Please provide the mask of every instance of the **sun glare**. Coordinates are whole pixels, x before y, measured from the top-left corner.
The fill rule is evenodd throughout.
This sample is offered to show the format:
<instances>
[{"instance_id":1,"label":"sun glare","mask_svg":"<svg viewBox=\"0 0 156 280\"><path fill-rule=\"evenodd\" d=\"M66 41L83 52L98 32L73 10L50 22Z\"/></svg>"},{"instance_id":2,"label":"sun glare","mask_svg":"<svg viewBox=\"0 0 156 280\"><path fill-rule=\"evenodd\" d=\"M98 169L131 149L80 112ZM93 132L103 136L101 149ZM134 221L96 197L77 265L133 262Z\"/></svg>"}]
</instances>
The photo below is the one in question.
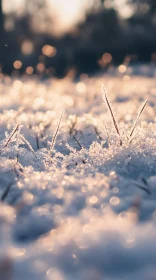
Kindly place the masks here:
<instances>
[{"instance_id":1,"label":"sun glare","mask_svg":"<svg viewBox=\"0 0 156 280\"><path fill-rule=\"evenodd\" d=\"M85 14L88 7L92 5L93 0L47 0L48 7L52 17L53 18L55 23L53 27L53 31L57 33L61 33L65 31L70 30L77 22L82 20L85 18ZM127 0L114 0L114 5L110 0L106 0L105 5L106 8L110 8L113 5L116 10L117 10L121 17L126 18L127 18L131 17L134 11L133 10L132 6L131 6L127 4ZM26 3L26 0L14 0L10 1L4 0L3 7L5 13L15 12L16 14L20 14L24 11Z\"/></svg>"},{"instance_id":2,"label":"sun glare","mask_svg":"<svg viewBox=\"0 0 156 280\"><path fill-rule=\"evenodd\" d=\"M134 11L133 10L132 6L127 4L127 0L119 0L121 1L117 0L114 0L114 5L116 9L120 15L121 17L126 18L130 18L133 14Z\"/></svg>"},{"instance_id":3,"label":"sun glare","mask_svg":"<svg viewBox=\"0 0 156 280\"><path fill-rule=\"evenodd\" d=\"M84 18L86 9L89 4L89 1L87 0L74 0L76 1L70 0L65 0L67 1L61 0L48 0L50 6L53 12L56 16L57 26L57 31L63 31L71 28L71 26L75 24L78 21L83 19Z\"/></svg>"},{"instance_id":4,"label":"sun glare","mask_svg":"<svg viewBox=\"0 0 156 280\"><path fill-rule=\"evenodd\" d=\"M3 9L5 13L9 13L13 11L17 12L15 13L20 13L24 8L24 2L26 1L22 0L11 0L13 1L4 0L3 3Z\"/></svg>"}]
</instances>

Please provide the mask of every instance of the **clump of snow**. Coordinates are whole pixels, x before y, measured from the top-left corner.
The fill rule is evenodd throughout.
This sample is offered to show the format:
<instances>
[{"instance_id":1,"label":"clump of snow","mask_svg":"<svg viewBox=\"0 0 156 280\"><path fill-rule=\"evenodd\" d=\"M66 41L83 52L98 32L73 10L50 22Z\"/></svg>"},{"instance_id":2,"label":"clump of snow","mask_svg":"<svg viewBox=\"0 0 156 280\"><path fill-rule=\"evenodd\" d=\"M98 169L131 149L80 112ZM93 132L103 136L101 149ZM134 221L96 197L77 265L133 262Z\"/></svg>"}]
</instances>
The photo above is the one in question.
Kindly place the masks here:
<instances>
[{"instance_id":1,"label":"clump of snow","mask_svg":"<svg viewBox=\"0 0 156 280\"><path fill-rule=\"evenodd\" d=\"M0 258L0 274L3 280L96 280L119 280L155 279L156 271L156 246L155 242L156 236L156 135L155 131L156 111L156 81L151 78L128 76L130 78L105 76L96 77L75 83L66 78L62 80L50 80L42 83L35 79L25 80L4 80L0 87L1 102L0 107L0 238L1 245ZM108 97L111 101L122 139L122 146L114 130L109 113L102 99L101 90L102 82L108 90ZM134 139L128 144L128 137L137 117L138 111L147 98L148 103L134 132ZM55 135L60 115L64 108L65 113L61 121L59 132ZM55 144L50 152L52 138Z\"/></svg>"}]
</instances>

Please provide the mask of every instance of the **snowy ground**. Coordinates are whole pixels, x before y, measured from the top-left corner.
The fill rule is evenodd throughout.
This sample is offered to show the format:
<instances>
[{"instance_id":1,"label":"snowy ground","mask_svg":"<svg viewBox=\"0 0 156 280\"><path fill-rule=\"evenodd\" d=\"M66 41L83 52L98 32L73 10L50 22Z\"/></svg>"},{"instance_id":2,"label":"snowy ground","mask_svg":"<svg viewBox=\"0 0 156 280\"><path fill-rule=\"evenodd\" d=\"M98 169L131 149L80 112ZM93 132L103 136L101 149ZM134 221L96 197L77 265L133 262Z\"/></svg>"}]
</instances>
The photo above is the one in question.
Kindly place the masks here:
<instances>
[{"instance_id":1,"label":"snowy ground","mask_svg":"<svg viewBox=\"0 0 156 280\"><path fill-rule=\"evenodd\" d=\"M119 75L115 77L103 75L89 79L84 75L84 80L74 83L68 79L60 80L49 80L43 83L34 79L24 80L5 78L5 82L0 84L0 193L1 200L0 209L0 280L133 280L156 280L156 129L155 125L156 117L156 78L147 78L140 76ZM108 110L102 99L101 86L102 82L105 86L117 120L122 140L122 147L116 133ZM135 129L132 141L128 141L128 137L142 105L147 98L148 102ZM57 127L60 115L63 109L65 110L54 146L50 151L51 143Z\"/></svg>"}]
</instances>

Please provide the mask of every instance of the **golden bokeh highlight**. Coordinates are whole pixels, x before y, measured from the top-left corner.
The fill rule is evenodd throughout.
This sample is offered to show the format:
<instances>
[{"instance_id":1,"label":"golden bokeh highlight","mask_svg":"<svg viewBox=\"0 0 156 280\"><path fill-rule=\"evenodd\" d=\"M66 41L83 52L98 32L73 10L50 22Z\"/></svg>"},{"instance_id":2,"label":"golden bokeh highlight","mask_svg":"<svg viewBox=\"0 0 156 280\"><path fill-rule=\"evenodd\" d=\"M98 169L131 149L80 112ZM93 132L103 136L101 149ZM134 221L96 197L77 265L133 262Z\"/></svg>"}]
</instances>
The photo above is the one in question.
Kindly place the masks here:
<instances>
[{"instance_id":1,"label":"golden bokeh highlight","mask_svg":"<svg viewBox=\"0 0 156 280\"><path fill-rule=\"evenodd\" d=\"M111 62L112 60L112 55L109 53L104 53L102 57L102 60L104 64L107 64Z\"/></svg>"},{"instance_id":2,"label":"golden bokeh highlight","mask_svg":"<svg viewBox=\"0 0 156 280\"><path fill-rule=\"evenodd\" d=\"M14 68L18 70L19 68L20 70L22 66L22 62L20 60L16 60L13 64Z\"/></svg>"},{"instance_id":3,"label":"golden bokeh highlight","mask_svg":"<svg viewBox=\"0 0 156 280\"><path fill-rule=\"evenodd\" d=\"M48 56L46 57L51 57L55 56L57 51L56 52L56 48L50 45L45 45L42 47L42 51L43 55Z\"/></svg>"},{"instance_id":4,"label":"golden bokeh highlight","mask_svg":"<svg viewBox=\"0 0 156 280\"><path fill-rule=\"evenodd\" d=\"M121 64L118 68L119 72L121 73L125 73L127 69L125 65Z\"/></svg>"},{"instance_id":5,"label":"golden bokeh highlight","mask_svg":"<svg viewBox=\"0 0 156 280\"><path fill-rule=\"evenodd\" d=\"M106 53L103 54L101 58L101 59L98 60L98 63L100 67L104 67L110 64L111 63L113 58L111 54L106 52Z\"/></svg>"},{"instance_id":6,"label":"golden bokeh highlight","mask_svg":"<svg viewBox=\"0 0 156 280\"><path fill-rule=\"evenodd\" d=\"M33 67L29 66L26 68L26 72L28 75L32 75L34 71Z\"/></svg>"}]
</instances>

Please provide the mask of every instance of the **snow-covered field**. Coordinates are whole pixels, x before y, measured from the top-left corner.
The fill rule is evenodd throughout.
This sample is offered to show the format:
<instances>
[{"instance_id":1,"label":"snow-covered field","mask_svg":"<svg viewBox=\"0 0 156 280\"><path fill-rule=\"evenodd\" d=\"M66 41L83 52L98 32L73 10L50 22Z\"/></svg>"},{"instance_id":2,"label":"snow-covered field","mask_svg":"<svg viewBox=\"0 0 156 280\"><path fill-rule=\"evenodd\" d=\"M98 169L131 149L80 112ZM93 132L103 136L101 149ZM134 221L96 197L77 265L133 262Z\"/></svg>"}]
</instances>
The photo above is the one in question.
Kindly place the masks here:
<instances>
[{"instance_id":1,"label":"snow-covered field","mask_svg":"<svg viewBox=\"0 0 156 280\"><path fill-rule=\"evenodd\" d=\"M0 85L0 232L0 280L6 280L140 280L156 280L156 274L156 122L156 78L147 78L140 76L119 75L115 77L101 75L88 79L84 74L81 81L74 83L68 78L61 80L51 80L40 82L36 79L22 80L6 78ZM117 135L108 109L102 98L101 84L105 85L118 124L121 140ZM129 136L143 103L149 99L134 130L133 137L129 140ZM56 131L62 110L66 110L61 120L58 135Z\"/></svg>"}]
</instances>

